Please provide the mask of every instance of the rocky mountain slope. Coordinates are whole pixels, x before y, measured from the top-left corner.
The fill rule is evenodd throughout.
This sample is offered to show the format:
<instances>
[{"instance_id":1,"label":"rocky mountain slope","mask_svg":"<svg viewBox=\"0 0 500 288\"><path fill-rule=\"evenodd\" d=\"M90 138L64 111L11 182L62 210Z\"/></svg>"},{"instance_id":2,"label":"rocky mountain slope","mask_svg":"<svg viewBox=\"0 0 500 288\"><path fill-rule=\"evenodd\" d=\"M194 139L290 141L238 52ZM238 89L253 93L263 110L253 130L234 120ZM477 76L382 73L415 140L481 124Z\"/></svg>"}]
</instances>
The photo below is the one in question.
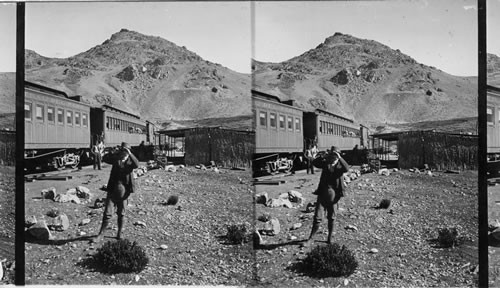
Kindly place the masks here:
<instances>
[{"instance_id":1,"label":"rocky mountain slope","mask_svg":"<svg viewBox=\"0 0 500 288\"><path fill-rule=\"evenodd\" d=\"M306 52L301 55L280 63L265 63L254 60L252 67L254 78L254 89L276 95L284 99L293 99L302 107L308 109L321 108L372 126L389 123L393 124L426 121L431 121L477 116L477 77L459 77L448 74L436 68L417 63L415 60L399 51L372 40L366 40L339 33L336 33L315 48Z\"/></svg>"},{"instance_id":2,"label":"rocky mountain slope","mask_svg":"<svg viewBox=\"0 0 500 288\"><path fill-rule=\"evenodd\" d=\"M5 73L0 73L0 129L4 129L15 130L15 102L16 76L15 72L9 72Z\"/></svg>"},{"instance_id":3,"label":"rocky mountain slope","mask_svg":"<svg viewBox=\"0 0 500 288\"><path fill-rule=\"evenodd\" d=\"M169 120L188 120L221 117L231 117L251 114L250 86L251 80L250 75L238 73L222 66L205 60L187 49L159 37L148 36L132 31L122 29L100 45L94 47L87 51L65 59L49 58L38 55L35 51L25 50L26 79L31 81L64 91L71 95L82 95L84 100L92 105L108 104L139 115L143 118L160 123Z\"/></svg>"},{"instance_id":4,"label":"rocky mountain slope","mask_svg":"<svg viewBox=\"0 0 500 288\"><path fill-rule=\"evenodd\" d=\"M500 57L494 54L489 54L488 52L487 57L487 81L488 85L494 85L492 86L500 87Z\"/></svg>"}]
</instances>

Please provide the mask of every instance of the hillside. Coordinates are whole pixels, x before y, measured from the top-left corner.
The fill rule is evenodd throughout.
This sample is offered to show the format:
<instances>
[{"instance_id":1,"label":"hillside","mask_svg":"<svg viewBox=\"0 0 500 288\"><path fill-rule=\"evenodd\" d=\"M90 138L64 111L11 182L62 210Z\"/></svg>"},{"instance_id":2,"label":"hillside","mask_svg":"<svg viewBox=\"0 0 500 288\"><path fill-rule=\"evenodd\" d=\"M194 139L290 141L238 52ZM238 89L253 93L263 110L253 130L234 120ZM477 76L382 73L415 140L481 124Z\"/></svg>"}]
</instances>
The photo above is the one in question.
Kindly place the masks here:
<instances>
[{"instance_id":1,"label":"hillside","mask_svg":"<svg viewBox=\"0 0 500 288\"><path fill-rule=\"evenodd\" d=\"M276 95L283 99L294 99L300 107L307 109L320 108L367 124L373 127L383 124L393 124L442 120L477 116L477 77L461 77L450 75L436 68L417 63L415 60L399 51L372 40L366 40L339 33L336 33L315 48L289 60L279 63L265 63L254 60L252 67L254 74L254 89Z\"/></svg>"},{"instance_id":2,"label":"hillside","mask_svg":"<svg viewBox=\"0 0 500 288\"><path fill-rule=\"evenodd\" d=\"M496 55L487 53L487 81L488 85L490 85L500 87L500 57Z\"/></svg>"},{"instance_id":3,"label":"hillside","mask_svg":"<svg viewBox=\"0 0 500 288\"><path fill-rule=\"evenodd\" d=\"M15 130L15 102L16 76L15 72L10 72L6 73L0 73L0 130L3 129Z\"/></svg>"},{"instance_id":4,"label":"hillside","mask_svg":"<svg viewBox=\"0 0 500 288\"><path fill-rule=\"evenodd\" d=\"M26 50L25 59L27 80L64 91L71 95L82 95L85 102L95 105L108 104L139 115L143 118L160 123L172 120L189 120L209 118L224 118L251 114L250 86L251 80L250 75L238 73L222 66L205 60L187 49L159 37L149 36L123 29L101 44L72 57L61 59L44 57L31 50Z\"/></svg>"}]
</instances>

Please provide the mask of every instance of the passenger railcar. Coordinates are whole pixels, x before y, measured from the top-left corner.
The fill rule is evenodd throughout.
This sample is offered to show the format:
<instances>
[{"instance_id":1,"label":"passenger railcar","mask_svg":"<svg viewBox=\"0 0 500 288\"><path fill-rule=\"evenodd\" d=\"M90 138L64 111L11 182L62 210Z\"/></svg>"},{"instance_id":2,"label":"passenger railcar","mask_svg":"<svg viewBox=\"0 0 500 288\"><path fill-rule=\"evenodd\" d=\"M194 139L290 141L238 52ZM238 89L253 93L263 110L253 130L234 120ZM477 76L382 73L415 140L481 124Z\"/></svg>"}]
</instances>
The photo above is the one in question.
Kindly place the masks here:
<instances>
[{"instance_id":1,"label":"passenger railcar","mask_svg":"<svg viewBox=\"0 0 500 288\"><path fill-rule=\"evenodd\" d=\"M108 148L120 145L123 141L129 143L133 149L139 146L143 142L149 141L153 136L148 136L148 124L138 116L107 105L95 107L81 102L81 96L68 96L65 92L30 82L25 81L25 101L24 105L25 115L25 164L28 171L38 167L44 168L50 166L57 168L62 168L68 166L77 167L82 159L90 160L91 156L90 149L96 142L102 140ZM155 133L151 126L151 133Z\"/></svg>"},{"instance_id":2,"label":"passenger railcar","mask_svg":"<svg viewBox=\"0 0 500 288\"><path fill-rule=\"evenodd\" d=\"M252 91L253 99L253 106L255 118L256 142L256 154L269 153L295 153L302 152L303 146L303 132L302 130L303 110L293 106L292 102L282 102L278 97L260 92L256 91Z\"/></svg>"},{"instance_id":3,"label":"passenger railcar","mask_svg":"<svg viewBox=\"0 0 500 288\"><path fill-rule=\"evenodd\" d=\"M316 109L314 112L304 112L304 137L307 143L313 143L317 145L318 150L325 151L331 148L331 146L335 146L342 150L351 150L356 145L360 145L361 132L360 131L360 126L355 124L353 120L342 117L321 109Z\"/></svg>"},{"instance_id":4,"label":"passenger railcar","mask_svg":"<svg viewBox=\"0 0 500 288\"><path fill-rule=\"evenodd\" d=\"M92 137L92 144L96 143L96 141L102 140L107 147L119 146L123 142L127 142L133 147L138 147L142 141L147 142L147 136L146 121L141 120L139 116L135 115L108 105L104 105L100 107L92 107L90 110L90 115L92 120L90 129Z\"/></svg>"},{"instance_id":5,"label":"passenger railcar","mask_svg":"<svg viewBox=\"0 0 500 288\"><path fill-rule=\"evenodd\" d=\"M489 178L496 178L500 177L500 87L498 87L487 85L487 109L486 113L487 129L487 153L488 155L487 172Z\"/></svg>"},{"instance_id":6,"label":"passenger railcar","mask_svg":"<svg viewBox=\"0 0 500 288\"><path fill-rule=\"evenodd\" d=\"M79 97L70 97L64 92L26 81L25 86L24 120L25 126L25 150L26 158L31 160L32 165L40 165L40 163L46 162L45 156L50 155L51 160L51 165L58 167L69 165L76 167L79 162L79 157L75 153L81 149L89 147L90 131L90 106L79 101Z\"/></svg>"},{"instance_id":7,"label":"passenger railcar","mask_svg":"<svg viewBox=\"0 0 500 288\"><path fill-rule=\"evenodd\" d=\"M292 168L292 161L300 159L309 144L317 144L319 151L325 151L333 146L337 146L342 150L351 150L357 145L364 145L361 140L362 135L366 135L366 141L368 141L368 128L357 125L351 120L320 109L309 112L294 106L293 100L283 101L275 96L252 89L253 106L256 143L256 148L253 166L256 173L264 170L270 172L278 170L288 170ZM296 165L301 161L295 161Z\"/></svg>"}]
</instances>

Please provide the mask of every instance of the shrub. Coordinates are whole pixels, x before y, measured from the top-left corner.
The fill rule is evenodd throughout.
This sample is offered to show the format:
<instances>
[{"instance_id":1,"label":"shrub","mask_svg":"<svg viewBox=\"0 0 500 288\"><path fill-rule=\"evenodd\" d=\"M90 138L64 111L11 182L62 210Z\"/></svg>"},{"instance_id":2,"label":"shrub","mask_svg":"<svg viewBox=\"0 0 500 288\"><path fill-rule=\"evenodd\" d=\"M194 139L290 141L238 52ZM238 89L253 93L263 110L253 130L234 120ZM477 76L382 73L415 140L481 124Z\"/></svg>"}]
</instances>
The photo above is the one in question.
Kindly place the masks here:
<instances>
[{"instance_id":1,"label":"shrub","mask_svg":"<svg viewBox=\"0 0 500 288\"><path fill-rule=\"evenodd\" d=\"M166 205L175 205L177 204L179 199L178 196L174 195L172 196L170 196L167 200Z\"/></svg>"},{"instance_id":2,"label":"shrub","mask_svg":"<svg viewBox=\"0 0 500 288\"><path fill-rule=\"evenodd\" d=\"M226 237L229 242L233 244L241 244L248 241L249 236L247 235L248 230L245 224L234 224L232 225L228 225L227 228L227 232Z\"/></svg>"},{"instance_id":3,"label":"shrub","mask_svg":"<svg viewBox=\"0 0 500 288\"><path fill-rule=\"evenodd\" d=\"M381 209L385 209L389 208L389 207L391 203L392 202L388 199L382 199L379 205L380 210Z\"/></svg>"},{"instance_id":4,"label":"shrub","mask_svg":"<svg viewBox=\"0 0 500 288\"><path fill-rule=\"evenodd\" d=\"M343 245L342 247L336 243L327 245L317 246L310 251L302 262L303 269L307 269L308 273L318 277L332 277L347 276L353 273L358 266L358 263L354 256L353 252Z\"/></svg>"},{"instance_id":5,"label":"shrub","mask_svg":"<svg viewBox=\"0 0 500 288\"><path fill-rule=\"evenodd\" d=\"M121 239L117 241L108 241L101 247L93 257L95 262L105 269L105 273L113 274L118 273L123 273L140 272L145 268L149 261L149 260L143 248L138 245L135 241L133 243L126 239Z\"/></svg>"},{"instance_id":6,"label":"shrub","mask_svg":"<svg viewBox=\"0 0 500 288\"><path fill-rule=\"evenodd\" d=\"M440 228L442 229L438 229L438 241L442 247L452 247L458 244L458 232L456 228Z\"/></svg>"}]
</instances>

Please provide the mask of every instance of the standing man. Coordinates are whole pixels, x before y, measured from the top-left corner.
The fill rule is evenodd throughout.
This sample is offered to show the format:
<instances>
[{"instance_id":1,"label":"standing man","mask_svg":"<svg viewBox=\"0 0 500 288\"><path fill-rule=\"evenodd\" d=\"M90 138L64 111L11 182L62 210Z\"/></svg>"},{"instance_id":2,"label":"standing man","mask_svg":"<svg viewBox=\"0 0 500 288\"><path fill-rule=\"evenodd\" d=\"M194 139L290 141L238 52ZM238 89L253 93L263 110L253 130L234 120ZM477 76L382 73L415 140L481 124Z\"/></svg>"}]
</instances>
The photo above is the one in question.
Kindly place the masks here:
<instances>
[{"instance_id":1,"label":"standing man","mask_svg":"<svg viewBox=\"0 0 500 288\"><path fill-rule=\"evenodd\" d=\"M120 148L114 156L112 169L110 175L107 187L107 195L105 203L105 209L103 215L103 220L101 228L97 237L93 240L96 242L102 239L104 231L107 227L111 218L112 218L113 204L116 206L116 211L118 219L118 226L117 239L121 239L121 232L122 234L124 216L125 202L130 195L135 189L135 182L133 178L132 171L140 165L136 157L131 153L129 144L123 142Z\"/></svg>"},{"instance_id":2,"label":"standing man","mask_svg":"<svg viewBox=\"0 0 500 288\"><path fill-rule=\"evenodd\" d=\"M94 156L94 167L93 165L94 170L95 170L97 166L98 170L101 170L101 166L102 158L104 151L104 145L102 141L98 141L98 144L94 145L92 149L92 152Z\"/></svg>"},{"instance_id":3,"label":"standing man","mask_svg":"<svg viewBox=\"0 0 500 288\"><path fill-rule=\"evenodd\" d=\"M347 163L340 155L340 151L337 147L333 146L327 153L313 160L313 165L322 169L320 180L317 190L317 198L313 223L312 231L307 241L302 245L309 246L312 242L312 238L317 232L325 210L327 211L328 227L328 234L327 243L331 244L334 221L334 206L345 193L345 185L343 179L343 174L348 171L349 168Z\"/></svg>"},{"instance_id":4,"label":"standing man","mask_svg":"<svg viewBox=\"0 0 500 288\"><path fill-rule=\"evenodd\" d=\"M310 170L312 175L313 173L314 175L314 171L313 160L315 159L318 152L318 151L315 144L310 144L307 150L306 151L307 165L307 169L306 171L308 175Z\"/></svg>"}]
</instances>

